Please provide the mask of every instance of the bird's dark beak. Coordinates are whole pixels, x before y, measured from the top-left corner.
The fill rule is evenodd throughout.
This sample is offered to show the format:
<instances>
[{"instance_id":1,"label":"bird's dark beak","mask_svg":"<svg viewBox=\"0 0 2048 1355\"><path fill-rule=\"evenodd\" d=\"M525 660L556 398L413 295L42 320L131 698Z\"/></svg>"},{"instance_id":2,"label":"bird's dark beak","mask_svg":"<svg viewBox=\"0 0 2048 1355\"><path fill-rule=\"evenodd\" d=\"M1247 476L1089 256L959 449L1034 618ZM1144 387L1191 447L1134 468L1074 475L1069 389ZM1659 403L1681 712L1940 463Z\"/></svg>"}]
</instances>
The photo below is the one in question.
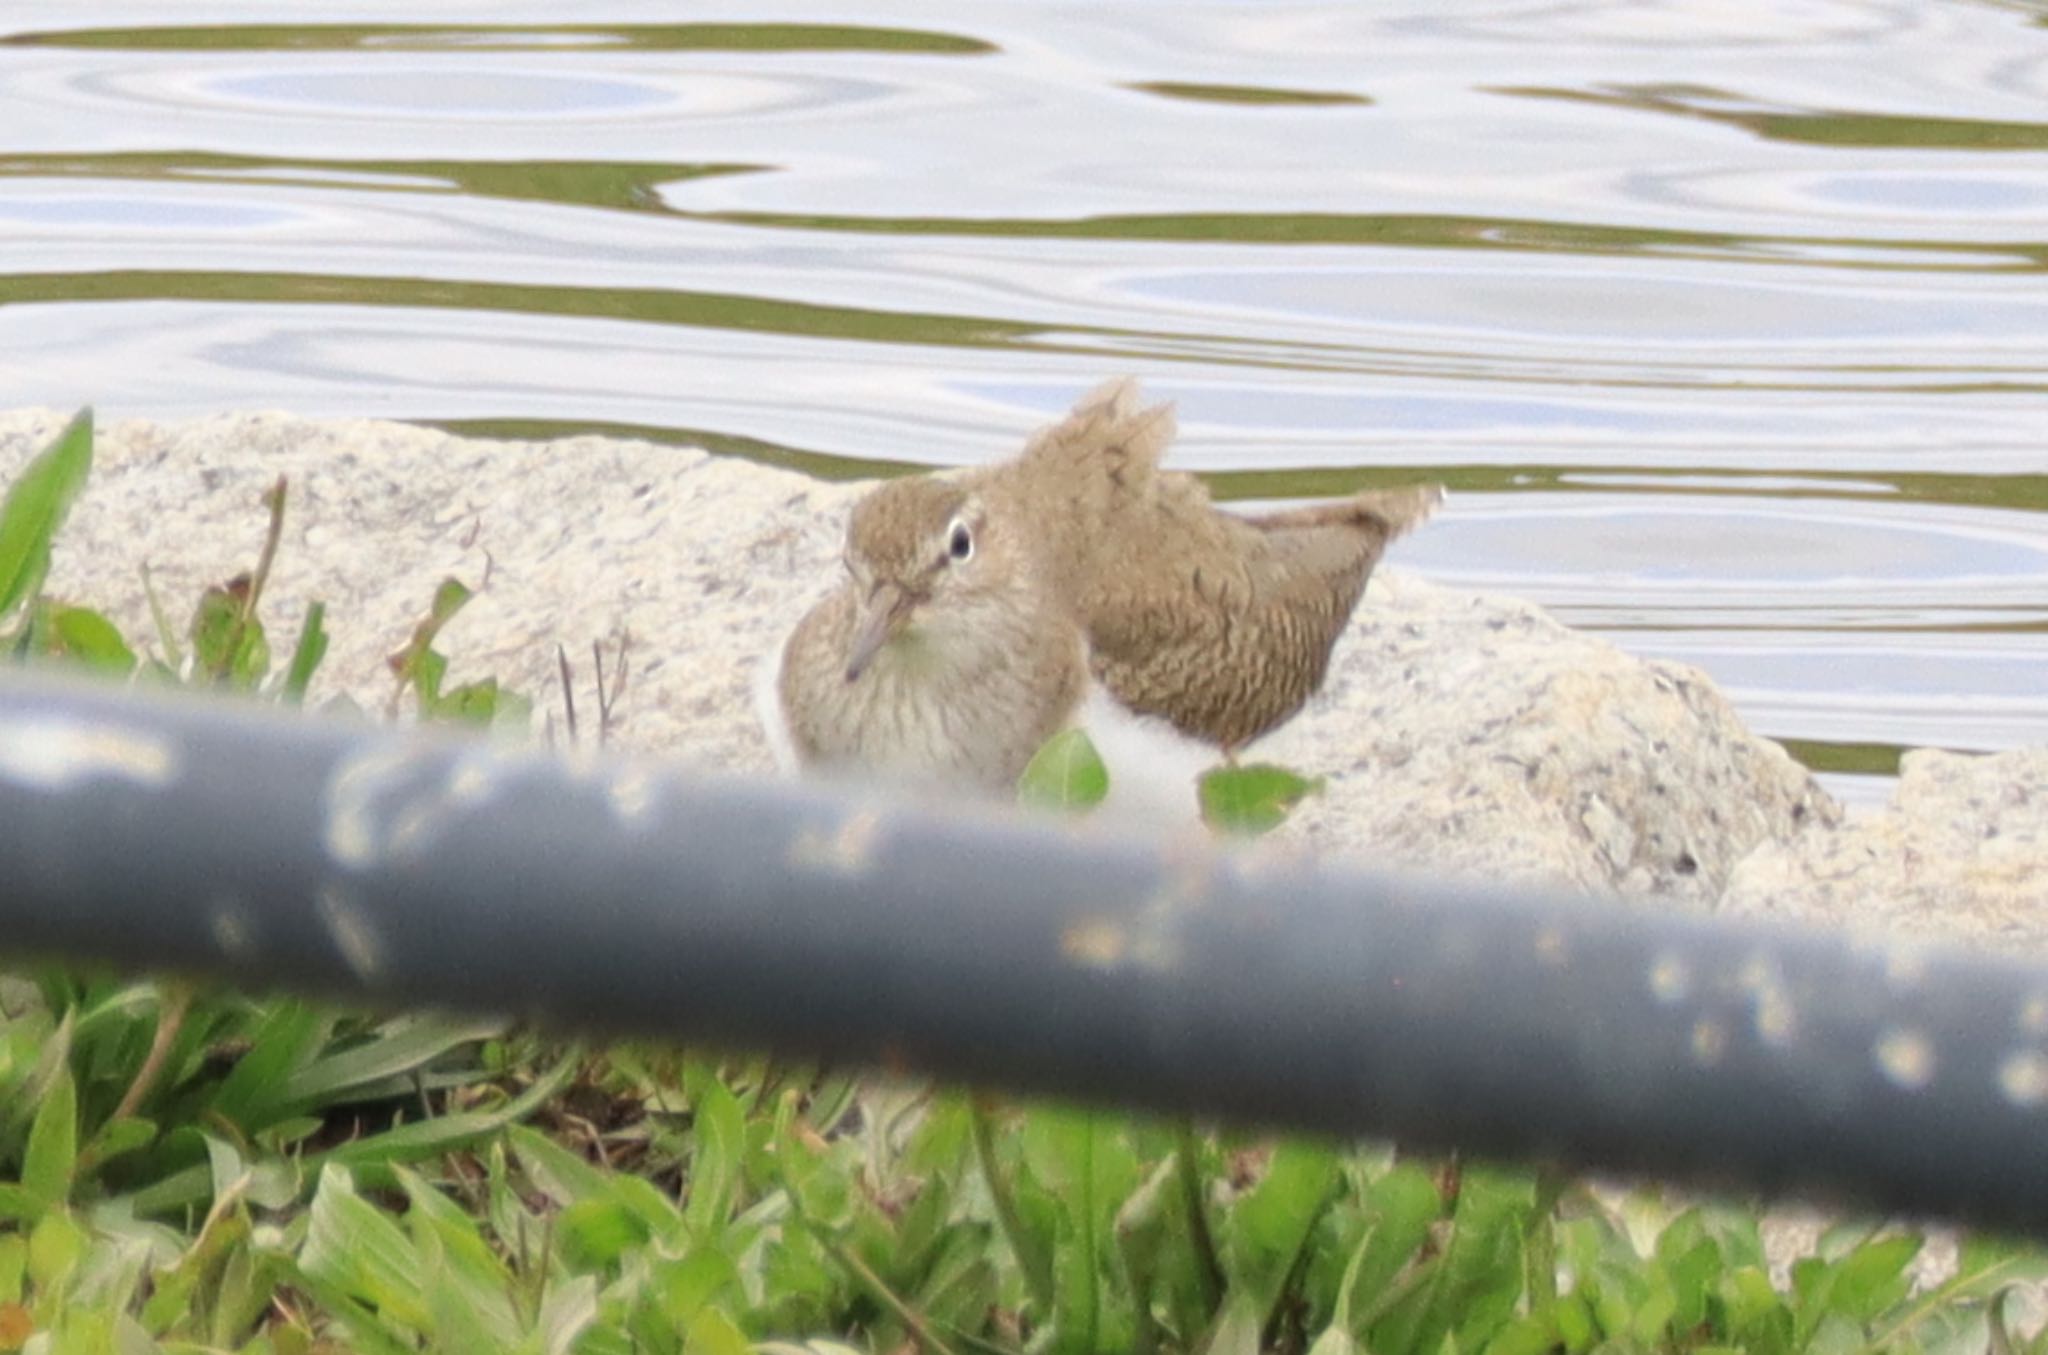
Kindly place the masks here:
<instances>
[{"instance_id":1,"label":"bird's dark beak","mask_svg":"<svg viewBox=\"0 0 2048 1355\"><path fill-rule=\"evenodd\" d=\"M913 607L913 598L899 585L885 582L876 586L861 605L845 676L849 683L857 681L883 647L902 630Z\"/></svg>"}]
</instances>

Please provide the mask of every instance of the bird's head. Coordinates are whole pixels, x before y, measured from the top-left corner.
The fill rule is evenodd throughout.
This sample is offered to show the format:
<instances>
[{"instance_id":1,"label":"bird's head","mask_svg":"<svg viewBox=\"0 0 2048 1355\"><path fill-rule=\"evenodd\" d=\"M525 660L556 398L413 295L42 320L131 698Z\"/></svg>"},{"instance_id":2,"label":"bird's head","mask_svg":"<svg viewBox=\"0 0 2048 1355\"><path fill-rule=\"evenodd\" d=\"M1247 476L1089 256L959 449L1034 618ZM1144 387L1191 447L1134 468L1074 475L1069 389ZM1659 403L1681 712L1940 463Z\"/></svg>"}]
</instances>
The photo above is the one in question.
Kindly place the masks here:
<instances>
[{"instance_id":1,"label":"bird's head","mask_svg":"<svg viewBox=\"0 0 2048 1355\"><path fill-rule=\"evenodd\" d=\"M858 502L849 523L844 562L857 596L858 618L847 661L847 681L856 681L886 646L910 636L943 642L955 629L970 625L985 606L1024 581L1028 567L1000 521L968 486L943 477L926 475L890 481Z\"/></svg>"}]
</instances>

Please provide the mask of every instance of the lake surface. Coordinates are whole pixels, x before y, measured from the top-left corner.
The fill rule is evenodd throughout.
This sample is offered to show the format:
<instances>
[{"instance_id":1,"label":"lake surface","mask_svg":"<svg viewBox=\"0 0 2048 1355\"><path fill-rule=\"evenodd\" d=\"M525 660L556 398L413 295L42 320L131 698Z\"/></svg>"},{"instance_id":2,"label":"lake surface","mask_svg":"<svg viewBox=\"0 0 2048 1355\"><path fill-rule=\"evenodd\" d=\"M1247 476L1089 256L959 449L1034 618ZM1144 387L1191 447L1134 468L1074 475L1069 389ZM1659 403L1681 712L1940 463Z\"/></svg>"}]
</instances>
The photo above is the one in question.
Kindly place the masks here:
<instances>
[{"instance_id":1,"label":"lake surface","mask_svg":"<svg viewBox=\"0 0 2048 1355\"><path fill-rule=\"evenodd\" d=\"M750 3L748 23L677 23L671 5L213 4L200 28L189 5L12 0L0 9L0 407L95 402L106 417L260 408L390 417L518 436L612 429L842 473L999 457L1105 375L1135 373L1182 409L1180 464L1212 473L1223 496L1268 501L1436 476L1454 501L1397 559L1440 582L1525 595L1639 653L1693 661L1852 800L1880 794L1903 746L1990 749L2048 741L2048 6L2005 2L1367 3Z\"/></svg>"}]
</instances>

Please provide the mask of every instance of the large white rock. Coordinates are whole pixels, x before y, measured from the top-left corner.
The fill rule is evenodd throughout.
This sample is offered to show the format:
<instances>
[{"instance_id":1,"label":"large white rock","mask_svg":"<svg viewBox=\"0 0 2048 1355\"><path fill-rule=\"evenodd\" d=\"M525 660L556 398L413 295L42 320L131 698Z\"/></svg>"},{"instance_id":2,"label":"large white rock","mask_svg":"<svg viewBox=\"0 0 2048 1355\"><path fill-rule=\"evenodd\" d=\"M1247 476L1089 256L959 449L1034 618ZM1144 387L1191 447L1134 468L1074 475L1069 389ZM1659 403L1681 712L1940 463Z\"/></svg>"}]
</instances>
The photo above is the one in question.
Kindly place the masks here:
<instances>
[{"instance_id":1,"label":"large white rock","mask_svg":"<svg viewBox=\"0 0 2048 1355\"><path fill-rule=\"evenodd\" d=\"M314 696L341 691L380 709L394 690L384 658L402 645L442 576L454 574L484 591L444 635L453 682L492 673L535 696L540 711L560 713L555 647L564 646L580 674L579 713L592 720L589 647L629 636L630 687L618 716L621 742L731 771L768 771L772 763L753 709L752 668L835 577L846 509L861 489L666 446L588 437L544 444L471 440L405 424L259 414L169 424L123 421L102 430L94 477L58 541L52 590L111 612L132 638L153 634L138 572L144 563L181 620L201 588L250 567L263 537L262 493L280 473L291 479L290 519L263 611L280 652L291 640L308 599L325 599L334 643ZM1838 816L1834 806L1780 747L1750 735L1701 673L1673 664L1638 660L1514 600L1458 594L1390 569L1376 577L1323 690L1301 717L1247 753L1329 778L1286 831L1299 840L1378 861L1607 891L1658 892L1696 903L1711 900L1744 853ZM0 477L8 477L62 427L56 412L0 414Z\"/></svg>"},{"instance_id":2,"label":"large white rock","mask_svg":"<svg viewBox=\"0 0 2048 1355\"><path fill-rule=\"evenodd\" d=\"M1997 948L2048 949L2048 749L2034 748L1980 756L1917 749L1903 758L1899 784L1890 804L1876 813L1759 848L1735 872L1721 906L1730 913L1776 916L1922 936L1960 937Z\"/></svg>"}]
</instances>

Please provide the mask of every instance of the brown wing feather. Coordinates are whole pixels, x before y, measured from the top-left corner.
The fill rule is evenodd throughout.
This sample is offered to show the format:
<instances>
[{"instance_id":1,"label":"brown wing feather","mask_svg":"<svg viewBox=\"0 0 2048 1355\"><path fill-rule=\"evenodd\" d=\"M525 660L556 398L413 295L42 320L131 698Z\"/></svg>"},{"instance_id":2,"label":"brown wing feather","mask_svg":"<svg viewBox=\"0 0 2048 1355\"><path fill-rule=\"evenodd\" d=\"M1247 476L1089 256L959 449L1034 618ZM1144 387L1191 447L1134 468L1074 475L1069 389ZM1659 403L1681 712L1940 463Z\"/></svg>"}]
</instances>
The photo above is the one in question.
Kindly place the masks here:
<instances>
[{"instance_id":1,"label":"brown wing feather","mask_svg":"<svg viewBox=\"0 0 2048 1355\"><path fill-rule=\"evenodd\" d=\"M1125 704L1227 747L1247 742L1290 716L1320 684L1330 653L1387 542L1424 519L1441 494L1434 486L1364 494L1344 501L1251 517L1220 512L1195 476L1160 469L1175 428L1172 405L1142 406L1135 382L1110 381L1082 400L1067 418L1033 436L1018 459L980 474L982 493L1007 501L1007 511L1044 528L1038 564L1088 634L1094 672Z\"/></svg>"},{"instance_id":2,"label":"brown wing feather","mask_svg":"<svg viewBox=\"0 0 2048 1355\"><path fill-rule=\"evenodd\" d=\"M1151 518L1157 530L1133 530L1121 549L1131 572L1117 571L1083 594L1082 618L1090 636L1097 676L1129 706L1167 719L1186 732L1231 747L1247 742L1288 718L1320 686L1330 655L1388 542L1421 520L1440 496L1433 486L1365 495L1346 501L1246 519L1216 511L1192 479L1168 474L1161 481L1184 480L1196 493L1172 495L1174 510Z\"/></svg>"}]
</instances>

